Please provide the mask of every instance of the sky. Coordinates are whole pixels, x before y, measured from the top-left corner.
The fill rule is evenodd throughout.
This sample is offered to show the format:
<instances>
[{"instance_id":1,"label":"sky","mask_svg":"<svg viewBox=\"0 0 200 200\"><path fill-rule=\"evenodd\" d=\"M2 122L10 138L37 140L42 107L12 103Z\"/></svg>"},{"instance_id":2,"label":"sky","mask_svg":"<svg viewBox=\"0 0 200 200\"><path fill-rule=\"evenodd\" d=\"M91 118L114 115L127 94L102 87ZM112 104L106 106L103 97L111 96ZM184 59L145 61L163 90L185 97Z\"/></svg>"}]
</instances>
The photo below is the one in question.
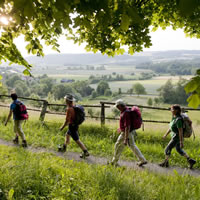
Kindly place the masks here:
<instances>
[{"instance_id":1,"label":"sky","mask_svg":"<svg viewBox=\"0 0 200 200\"><path fill-rule=\"evenodd\" d=\"M170 28L165 29L167 30L163 30L159 29L155 32L151 32L152 42L153 45L149 48L148 49L144 49L144 51L158 51L179 50L200 50L200 39L186 37L183 31L184 30L179 29L175 31ZM87 53L84 48L84 45L79 46L78 44L74 44L73 41L66 40L63 36L59 39L60 49L61 53ZM23 40L23 37L20 37L15 40L16 45L22 53L23 56L29 56L26 51L25 48L26 44ZM50 47L45 46L44 51L45 54L53 54L58 53L55 51L50 49L52 48Z\"/></svg>"}]
</instances>

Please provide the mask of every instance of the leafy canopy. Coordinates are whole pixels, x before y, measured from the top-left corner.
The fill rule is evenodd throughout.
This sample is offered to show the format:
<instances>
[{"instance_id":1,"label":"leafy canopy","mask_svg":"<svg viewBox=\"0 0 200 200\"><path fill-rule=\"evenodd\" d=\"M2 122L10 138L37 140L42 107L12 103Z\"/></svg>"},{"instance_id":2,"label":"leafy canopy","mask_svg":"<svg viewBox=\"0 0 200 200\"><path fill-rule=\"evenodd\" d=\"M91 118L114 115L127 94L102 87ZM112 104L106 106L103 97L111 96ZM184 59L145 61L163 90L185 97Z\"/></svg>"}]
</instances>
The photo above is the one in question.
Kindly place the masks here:
<instances>
[{"instance_id":1,"label":"leafy canopy","mask_svg":"<svg viewBox=\"0 0 200 200\"><path fill-rule=\"evenodd\" d=\"M1 36L0 39L0 51L1 49L0 61L5 60L25 66L24 74L29 75L31 67L21 55L13 41L17 37L22 34L25 38L25 41L28 43L26 47L28 53L35 54L39 56L44 56L43 47L40 41L44 40L46 45L51 45L53 49L59 51L58 37L64 34L67 39L72 39L76 43L80 44L86 42L86 50L96 52L106 53L111 56L124 53L124 46L128 46L128 53L131 54L142 51L144 47L147 48L151 46L150 29L156 30L159 26L164 29L168 26L172 26L173 29L182 28L188 36L200 38L199 16L200 0L108 0L20 0L0 0L0 17L7 17L9 23L7 25L0 21Z\"/></svg>"}]
</instances>

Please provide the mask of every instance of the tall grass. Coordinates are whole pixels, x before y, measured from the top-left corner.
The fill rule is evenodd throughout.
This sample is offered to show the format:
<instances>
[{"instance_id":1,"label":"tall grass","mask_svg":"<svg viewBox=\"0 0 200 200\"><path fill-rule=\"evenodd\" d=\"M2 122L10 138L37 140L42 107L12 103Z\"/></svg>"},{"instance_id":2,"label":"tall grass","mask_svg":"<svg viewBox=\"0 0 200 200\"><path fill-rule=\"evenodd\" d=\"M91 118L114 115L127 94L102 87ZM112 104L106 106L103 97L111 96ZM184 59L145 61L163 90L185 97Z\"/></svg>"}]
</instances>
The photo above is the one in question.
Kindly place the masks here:
<instances>
[{"instance_id":1,"label":"tall grass","mask_svg":"<svg viewBox=\"0 0 200 200\"><path fill-rule=\"evenodd\" d=\"M0 199L3 200L11 199L20 200L40 200L44 199L65 200L70 200L74 199L79 200L86 200L90 199L95 200L150 200L159 200L172 199L183 200L188 199L195 200L199 199L200 191L200 179L189 176L181 176L174 172L174 175L169 176L152 174L146 171L140 171L123 168L117 168L110 166L103 166L89 165L83 162L79 163L67 160L45 153L38 153L40 154L31 153L21 148L0 146Z\"/></svg>"},{"instance_id":2,"label":"tall grass","mask_svg":"<svg viewBox=\"0 0 200 200\"><path fill-rule=\"evenodd\" d=\"M116 131L117 126L109 126L101 127L99 124L85 123L80 127L80 138L87 147L91 154L96 155L108 157L110 160L114 151L114 145L117 139L118 135ZM50 148L56 150L59 144L63 144L65 135L66 129L60 133L59 128L62 123L56 120L48 122L43 125L39 121L33 120L28 120L23 126L24 131L29 145L36 147L41 147ZM162 140L162 136L168 128L167 124L163 125L147 124L145 127L145 131L139 130L137 138L136 143L148 161L151 162L157 163L164 159L164 149L169 141L170 137L165 140ZM200 153L199 144L200 140L198 136L194 142L192 139L185 139L184 146L185 151L192 157L198 161L195 167L200 168L200 159L199 155ZM0 120L0 138L11 141L14 136L13 129L13 125L11 121L6 127L3 124L5 119L5 115L1 115ZM173 149L171 157L170 164L184 167L188 166L186 160L179 155ZM125 148L120 159L133 160L137 159L129 148ZM68 150L71 151L77 152L81 151L75 142L71 141L71 143L68 147Z\"/></svg>"}]
</instances>

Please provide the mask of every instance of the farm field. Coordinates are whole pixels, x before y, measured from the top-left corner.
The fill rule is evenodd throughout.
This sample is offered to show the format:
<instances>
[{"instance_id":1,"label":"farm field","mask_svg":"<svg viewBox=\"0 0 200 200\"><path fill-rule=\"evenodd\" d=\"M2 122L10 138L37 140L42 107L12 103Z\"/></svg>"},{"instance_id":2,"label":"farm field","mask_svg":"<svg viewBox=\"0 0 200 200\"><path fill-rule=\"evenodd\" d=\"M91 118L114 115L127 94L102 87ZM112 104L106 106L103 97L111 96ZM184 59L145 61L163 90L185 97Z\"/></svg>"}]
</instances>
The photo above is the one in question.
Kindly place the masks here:
<instances>
[{"instance_id":1,"label":"farm field","mask_svg":"<svg viewBox=\"0 0 200 200\"><path fill-rule=\"evenodd\" d=\"M74 79L75 81L82 80L88 80L91 75L98 76L107 75L111 75L114 73L116 73L120 75L123 75L125 79L131 79L135 78L137 79L142 72L153 72L150 70L136 69L135 66L131 66L113 65L105 65L105 70L85 70L87 69L81 70L76 70L70 69L72 70L67 70L65 66L56 68L56 67L52 68L53 67L49 67L42 69L38 68L33 70L33 75L35 76L39 76L43 74L47 74L48 76L57 80L57 82L61 82L59 81L64 78L67 79ZM97 66L99 65L95 66L93 67L99 67ZM134 75L130 75L133 73L134 73ZM81 66L76 66L79 67Z\"/></svg>"},{"instance_id":2,"label":"farm field","mask_svg":"<svg viewBox=\"0 0 200 200\"><path fill-rule=\"evenodd\" d=\"M117 81L109 82L109 85L112 91L115 92L117 92L121 87L122 92L127 92L127 90L131 88L134 85L132 84L138 83L142 84L145 88L147 93L150 94L158 94L157 89L158 89L167 82L168 78L167 80L164 76L163 80L162 77L159 77L159 80L157 77L150 80L137 80L121 81ZM178 82L179 78L180 77L173 77L169 76L168 79L172 78L172 83L174 84ZM98 84L91 84L91 88L92 86L95 90Z\"/></svg>"},{"instance_id":3,"label":"farm field","mask_svg":"<svg viewBox=\"0 0 200 200\"><path fill-rule=\"evenodd\" d=\"M33 71L33 74L36 76L43 74L47 74L48 76L57 80L57 82L61 82L59 81L64 78L67 79L74 79L75 81L82 80L88 80L91 75L98 76L107 75L111 75L114 73L116 73L120 75L123 75L125 79L129 79L133 78L137 79L142 72L153 72L150 70L140 69L136 69L135 66L117 65L105 65L105 70L76 70L70 69L72 70L66 70L67 66L63 66L58 68L55 73L55 71L56 67L52 68L52 67L53 66L42 69L38 70L38 69ZM168 79L172 79L172 83L177 83L180 77L181 76L160 75L162 76L157 76L149 80L137 80L119 81L115 81L109 82L109 85L112 91L115 92L120 88L122 89L122 92L127 92L127 90L131 88L133 84L137 83L141 83L146 89L147 93L152 94L158 94L157 89L159 88L166 83ZM182 76L182 78L189 79L193 76ZM90 86L96 89L97 85L98 84L91 84ZM93 67L97 67L99 66L95 66ZM134 75L130 74L134 73Z\"/></svg>"}]
</instances>

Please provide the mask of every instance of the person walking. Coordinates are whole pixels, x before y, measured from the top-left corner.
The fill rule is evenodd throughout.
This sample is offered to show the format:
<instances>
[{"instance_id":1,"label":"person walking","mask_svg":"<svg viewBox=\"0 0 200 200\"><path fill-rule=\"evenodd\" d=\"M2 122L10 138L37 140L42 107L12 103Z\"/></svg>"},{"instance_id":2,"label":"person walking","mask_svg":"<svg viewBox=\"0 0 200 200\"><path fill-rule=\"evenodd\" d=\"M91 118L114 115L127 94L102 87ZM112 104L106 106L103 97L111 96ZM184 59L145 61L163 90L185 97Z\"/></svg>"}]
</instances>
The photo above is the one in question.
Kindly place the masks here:
<instances>
[{"instance_id":1,"label":"person walking","mask_svg":"<svg viewBox=\"0 0 200 200\"><path fill-rule=\"evenodd\" d=\"M17 99L18 97L16 93L12 93L14 94L11 94L11 98L13 101L11 105L10 106L10 111L6 120L5 125L6 126L9 120L10 120L13 114L14 127L14 131L16 135L14 139L13 138L13 142L16 144L19 144L19 136L21 137L22 141L22 145L23 147L27 147L27 142L25 136L25 135L22 128L22 124L24 120L25 119L21 118L19 111L19 106L24 104Z\"/></svg>"},{"instance_id":2,"label":"person walking","mask_svg":"<svg viewBox=\"0 0 200 200\"><path fill-rule=\"evenodd\" d=\"M158 164L162 167L169 167L169 159L173 148L176 147L176 151L182 156L184 156L189 164L190 169L192 169L194 164L196 163L196 161L188 156L188 155L183 149L184 145L183 144L183 120L181 116L181 109L180 105L176 104L171 106L172 119L169 125L170 126L169 128L163 137L164 140L168 135L170 132L171 134L171 139L167 146L165 150L165 159L162 163Z\"/></svg>"},{"instance_id":3,"label":"person walking","mask_svg":"<svg viewBox=\"0 0 200 200\"><path fill-rule=\"evenodd\" d=\"M126 105L122 99L118 99L115 103L115 107L121 112L120 117L119 123L119 127L118 131L120 134L115 145L115 150L113 158L111 162L112 165L116 165L125 146L128 145L139 160L140 161L136 164L140 167L148 163L147 162L147 161L135 143L134 137L136 134L135 130L132 128L130 116L129 109Z\"/></svg>"},{"instance_id":4,"label":"person walking","mask_svg":"<svg viewBox=\"0 0 200 200\"><path fill-rule=\"evenodd\" d=\"M82 150L84 152L79 156L82 158L88 157L89 155L89 153L87 149L84 144L80 141L79 136L78 130L79 126L79 125L74 123L75 121L76 114L74 108L74 103L75 99L72 94L68 94L63 98L65 98L67 107L66 116L66 118L64 124L61 126L60 131L61 131L67 126L68 126L68 130L66 133L65 143L64 143L62 148L59 149L60 151L65 152L67 147L68 144L69 146L70 141L70 137L74 138L73 139Z\"/></svg>"}]
</instances>

